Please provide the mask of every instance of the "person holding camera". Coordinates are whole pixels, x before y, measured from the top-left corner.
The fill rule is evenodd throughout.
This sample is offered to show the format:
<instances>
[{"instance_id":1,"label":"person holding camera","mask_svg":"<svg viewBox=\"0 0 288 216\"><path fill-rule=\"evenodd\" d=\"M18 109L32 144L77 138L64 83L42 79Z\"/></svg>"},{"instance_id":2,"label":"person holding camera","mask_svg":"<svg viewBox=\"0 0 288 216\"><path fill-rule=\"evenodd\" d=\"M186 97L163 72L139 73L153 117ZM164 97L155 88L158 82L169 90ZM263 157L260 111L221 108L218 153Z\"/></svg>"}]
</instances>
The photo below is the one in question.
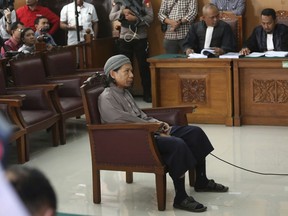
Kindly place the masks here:
<instances>
[{"instance_id":1,"label":"person holding camera","mask_svg":"<svg viewBox=\"0 0 288 216\"><path fill-rule=\"evenodd\" d=\"M85 36L87 29L93 36L94 34L94 38L97 38L98 30L98 17L94 5L86 2L83 1L85 0L77 0L78 23L78 30L77 29L77 26L75 16L75 2L65 5L62 9L60 13L60 28L66 31L68 31L68 37L67 44L69 45L73 45L78 43L82 41L84 41L84 34ZM79 32L80 41L78 41L77 31Z\"/></svg>"},{"instance_id":2,"label":"person holding camera","mask_svg":"<svg viewBox=\"0 0 288 216\"><path fill-rule=\"evenodd\" d=\"M165 32L163 44L166 53L179 53L180 49L182 52L182 46L189 29L191 22L193 22L197 15L198 11L198 4L197 0L172 0L174 1L168 0L162 0L158 15L158 18L162 24L167 27L166 32L164 28L161 30Z\"/></svg>"},{"instance_id":3,"label":"person holding camera","mask_svg":"<svg viewBox=\"0 0 288 216\"><path fill-rule=\"evenodd\" d=\"M133 63L133 57L136 57L140 74L143 91L143 100L146 102L151 103L152 100L151 95L151 81L149 65L147 61L149 47L147 37L147 29L150 23L152 23L154 16L152 7L151 0L112 0L112 9L109 15L110 20L114 21L118 20L121 24L120 34L119 39L117 45L118 53L127 56Z\"/></svg>"},{"instance_id":4,"label":"person holding camera","mask_svg":"<svg viewBox=\"0 0 288 216\"><path fill-rule=\"evenodd\" d=\"M35 29L36 29L35 33L35 37L38 42L45 42L46 44L46 48L47 50L51 50L54 46L58 46L57 45L54 40L52 36L48 33L50 27L48 19L44 16L39 16L41 17L37 17L34 23L35 23Z\"/></svg>"}]
</instances>

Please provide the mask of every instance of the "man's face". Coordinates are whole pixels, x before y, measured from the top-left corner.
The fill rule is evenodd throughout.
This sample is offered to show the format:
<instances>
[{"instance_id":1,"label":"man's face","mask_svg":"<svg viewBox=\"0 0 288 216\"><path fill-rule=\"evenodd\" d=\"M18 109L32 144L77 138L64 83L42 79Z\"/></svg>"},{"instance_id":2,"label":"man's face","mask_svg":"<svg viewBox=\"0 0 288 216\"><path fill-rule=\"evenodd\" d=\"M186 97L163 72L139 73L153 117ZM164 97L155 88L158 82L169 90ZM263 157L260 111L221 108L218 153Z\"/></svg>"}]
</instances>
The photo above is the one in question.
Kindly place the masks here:
<instances>
[{"instance_id":1,"label":"man's face","mask_svg":"<svg viewBox=\"0 0 288 216\"><path fill-rule=\"evenodd\" d=\"M206 12L203 17L204 20L207 26L211 26L213 27L217 25L219 20L219 11L216 9L212 8L208 8L206 11Z\"/></svg>"},{"instance_id":2,"label":"man's face","mask_svg":"<svg viewBox=\"0 0 288 216\"><path fill-rule=\"evenodd\" d=\"M114 71L111 73L110 74L115 81L117 86L124 89L124 88L128 88L132 86L133 82L134 75L133 74L133 69L131 64L124 64L123 67L122 65L118 71Z\"/></svg>"},{"instance_id":3,"label":"man's face","mask_svg":"<svg viewBox=\"0 0 288 216\"><path fill-rule=\"evenodd\" d=\"M41 19L40 19L38 24L35 25L35 27L37 31L41 31L42 29L43 33L45 31L46 33L49 28L49 22L47 18L43 18Z\"/></svg>"},{"instance_id":4,"label":"man's face","mask_svg":"<svg viewBox=\"0 0 288 216\"><path fill-rule=\"evenodd\" d=\"M276 20L273 19L272 16L269 16L261 15L261 23L262 27L266 33L272 33L274 29L276 24Z\"/></svg>"},{"instance_id":5,"label":"man's face","mask_svg":"<svg viewBox=\"0 0 288 216\"><path fill-rule=\"evenodd\" d=\"M35 44L35 38L34 31L30 29L31 30L26 31L23 39L23 43L29 46L31 46Z\"/></svg>"},{"instance_id":6,"label":"man's face","mask_svg":"<svg viewBox=\"0 0 288 216\"><path fill-rule=\"evenodd\" d=\"M84 1L85 0L77 0L77 5L82 6Z\"/></svg>"},{"instance_id":7,"label":"man's face","mask_svg":"<svg viewBox=\"0 0 288 216\"><path fill-rule=\"evenodd\" d=\"M26 0L26 5L28 6L32 6L37 5L38 1L39 0Z\"/></svg>"}]
</instances>

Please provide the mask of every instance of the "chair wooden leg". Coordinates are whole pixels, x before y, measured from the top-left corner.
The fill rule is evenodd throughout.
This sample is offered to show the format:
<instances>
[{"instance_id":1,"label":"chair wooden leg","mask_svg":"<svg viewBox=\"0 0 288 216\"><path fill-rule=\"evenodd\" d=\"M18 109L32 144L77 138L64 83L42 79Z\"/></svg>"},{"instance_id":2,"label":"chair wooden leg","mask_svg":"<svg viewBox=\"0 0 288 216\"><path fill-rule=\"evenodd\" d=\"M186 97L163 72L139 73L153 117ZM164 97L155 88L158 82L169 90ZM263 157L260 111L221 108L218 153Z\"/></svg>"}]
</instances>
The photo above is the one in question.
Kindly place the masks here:
<instances>
[{"instance_id":1,"label":"chair wooden leg","mask_svg":"<svg viewBox=\"0 0 288 216\"><path fill-rule=\"evenodd\" d=\"M101 203L101 191L100 174L100 170L95 170L97 171L93 171L93 202L97 204Z\"/></svg>"},{"instance_id":2,"label":"chair wooden leg","mask_svg":"<svg viewBox=\"0 0 288 216\"><path fill-rule=\"evenodd\" d=\"M195 182L195 170L193 169L188 171L189 175L189 184L192 188L194 186Z\"/></svg>"},{"instance_id":3,"label":"chair wooden leg","mask_svg":"<svg viewBox=\"0 0 288 216\"><path fill-rule=\"evenodd\" d=\"M128 184L133 183L133 172L126 172L126 183L130 183Z\"/></svg>"},{"instance_id":4,"label":"chair wooden leg","mask_svg":"<svg viewBox=\"0 0 288 216\"><path fill-rule=\"evenodd\" d=\"M61 118L61 120L59 122L59 130L60 136L59 134L60 138L60 142L62 145L66 144L66 127L65 120Z\"/></svg>"},{"instance_id":5,"label":"chair wooden leg","mask_svg":"<svg viewBox=\"0 0 288 216\"><path fill-rule=\"evenodd\" d=\"M166 208L166 174L156 174L156 192L157 196L158 210L160 211L164 211Z\"/></svg>"},{"instance_id":6,"label":"chair wooden leg","mask_svg":"<svg viewBox=\"0 0 288 216\"><path fill-rule=\"evenodd\" d=\"M53 146L58 146L59 144L59 127L58 123L55 123L51 128L52 132Z\"/></svg>"},{"instance_id":7,"label":"chair wooden leg","mask_svg":"<svg viewBox=\"0 0 288 216\"><path fill-rule=\"evenodd\" d=\"M16 141L17 148L18 158L18 163L22 164L29 160L29 157L27 160L27 151L26 140L25 136L23 136L19 137Z\"/></svg>"}]
</instances>

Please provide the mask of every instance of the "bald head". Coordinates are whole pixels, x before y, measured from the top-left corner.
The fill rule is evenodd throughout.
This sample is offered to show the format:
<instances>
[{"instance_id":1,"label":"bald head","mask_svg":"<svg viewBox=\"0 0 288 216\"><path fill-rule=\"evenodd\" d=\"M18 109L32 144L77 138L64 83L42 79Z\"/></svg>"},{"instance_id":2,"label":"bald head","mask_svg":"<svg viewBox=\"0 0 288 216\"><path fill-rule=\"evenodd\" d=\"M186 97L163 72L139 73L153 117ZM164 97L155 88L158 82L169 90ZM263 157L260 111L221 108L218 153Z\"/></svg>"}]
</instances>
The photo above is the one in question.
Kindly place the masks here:
<instances>
[{"instance_id":1,"label":"bald head","mask_svg":"<svg viewBox=\"0 0 288 216\"><path fill-rule=\"evenodd\" d=\"M205 22L207 26L213 26L213 27L217 25L219 21L219 11L215 4L209 3L204 5L202 11L203 15L203 19Z\"/></svg>"}]
</instances>

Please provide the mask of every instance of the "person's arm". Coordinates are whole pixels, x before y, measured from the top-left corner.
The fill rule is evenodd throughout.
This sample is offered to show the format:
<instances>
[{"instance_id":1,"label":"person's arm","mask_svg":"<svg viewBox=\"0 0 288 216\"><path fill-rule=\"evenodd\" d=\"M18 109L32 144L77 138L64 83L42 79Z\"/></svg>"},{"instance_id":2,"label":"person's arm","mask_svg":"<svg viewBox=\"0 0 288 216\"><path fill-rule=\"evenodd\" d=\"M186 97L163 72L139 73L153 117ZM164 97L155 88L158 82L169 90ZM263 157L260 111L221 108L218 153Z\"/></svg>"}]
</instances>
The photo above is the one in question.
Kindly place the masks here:
<instances>
[{"instance_id":1,"label":"person's arm","mask_svg":"<svg viewBox=\"0 0 288 216\"><path fill-rule=\"evenodd\" d=\"M189 53L194 53L197 48L198 42L197 35L195 29L195 24L192 24L186 36L185 40L183 44L182 49L185 53L187 55L191 54Z\"/></svg>"},{"instance_id":2,"label":"person's arm","mask_svg":"<svg viewBox=\"0 0 288 216\"><path fill-rule=\"evenodd\" d=\"M260 28L262 28L262 26L257 26L259 27L256 27L253 31L251 35L246 41L243 47L244 48L248 48L250 52L261 52L258 46L257 35Z\"/></svg>"},{"instance_id":3,"label":"person's arm","mask_svg":"<svg viewBox=\"0 0 288 216\"><path fill-rule=\"evenodd\" d=\"M62 9L60 13L60 28L65 31L76 31L76 26L69 25L68 22L68 7L66 4Z\"/></svg>"},{"instance_id":4,"label":"person's arm","mask_svg":"<svg viewBox=\"0 0 288 216\"><path fill-rule=\"evenodd\" d=\"M97 38L98 32L98 18L96 10L94 6L93 5L93 9L90 15L91 15L92 27L94 34L94 38Z\"/></svg>"},{"instance_id":5,"label":"person's arm","mask_svg":"<svg viewBox=\"0 0 288 216\"><path fill-rule=\"evenodd\" d=\"M151 0L149 3L145 4L143 2L143 6L141 7L144 7L146 15L142 18L146 21L145 22L149 23L149 24L153 22L154 16L152 5ZM145 25L145 23L143 22L141 23L139 24L141 25Z\"/></svg>"},{"instance_id":6,"label":"person's arm","mask_svg":"<svg viewBox=\"0 0 288 216\"><path fill-rule=\"evenodd\" d=\"M59 28L60 23L60 19L59 16L58 16L49 9L47 7L46 15L45 15L49 21L49 22L51 25L51 27L48 33L51 35L53 35Z\"/></svg>"},{"instance_id":7,"label":"person's arm","mask_svg":"<svg viewBox=\"0 0 288 216\"><path fill-rule=\"evenodd\" d=\"M98 22L92 22L92 26L94 33L94 38L97 38L98 32Z\"/></svg>"},{"instance_id":8,"label":"person's arm","mask_svg":"<svg viewBox=\"0 0 288 216\"><path fill-rule=\"evenodd\" d=\"M224 27L224 31L221 43L221 47L219 47L223 50L219 50L218 55L221 55L227 52L235 52L236 50L236 39L233 32L231 28L228 24L224 23L227 24Z\"/></svg>"},{"instance_id":9,"label":"person's arm","mask_svg":"<svg viewBox=\"0 0 288 216\"><path fill-rule=\"evenodd\" d=\"M181 19L181 23L191 22L196 18L198 11L198 1L196 0L190 0L189 2L189 6L188 13Z\"/></svg>"},{"instance_id":10,"label":"person's arm","mask_svg":"<svg viewBox=\"0 0 288 216\"><path fill-rule=\"evenodd\" d=\"M121 15L123 14L123 10L126 8L123 6L119 6L118 4L114 4L114 0L111 0L112 8L110 12L109 17L110 21L112 21L119 20Z\"/></svg>"}]
</instances>

